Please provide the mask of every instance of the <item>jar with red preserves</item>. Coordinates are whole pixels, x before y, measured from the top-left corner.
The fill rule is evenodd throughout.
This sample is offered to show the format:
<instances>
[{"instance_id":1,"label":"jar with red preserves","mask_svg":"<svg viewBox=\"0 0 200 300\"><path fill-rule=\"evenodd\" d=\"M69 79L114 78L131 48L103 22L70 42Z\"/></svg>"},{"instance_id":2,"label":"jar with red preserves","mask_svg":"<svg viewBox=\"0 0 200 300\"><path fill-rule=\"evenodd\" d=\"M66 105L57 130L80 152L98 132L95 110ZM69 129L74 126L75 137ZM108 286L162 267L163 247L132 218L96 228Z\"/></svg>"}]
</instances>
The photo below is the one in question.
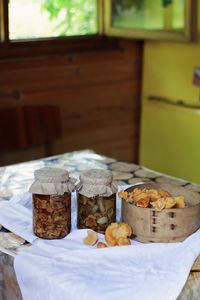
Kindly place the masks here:
<instances>
[{"instance_id":1,"label":"jar with red preserves","mask_svg":"<svg viewBox=\"0 0 200 300\"><path fill-rule=\"evenodd\" d=\"M34 172L35 180L29 190L32 194L33 202L33 230L36 235L41 238L46 239L59 239L64 237L70 232L71 228L71 193L74 189L75 178L70 178L67 171L63 169L45 167Z\"/></svg>"}]
</instances>

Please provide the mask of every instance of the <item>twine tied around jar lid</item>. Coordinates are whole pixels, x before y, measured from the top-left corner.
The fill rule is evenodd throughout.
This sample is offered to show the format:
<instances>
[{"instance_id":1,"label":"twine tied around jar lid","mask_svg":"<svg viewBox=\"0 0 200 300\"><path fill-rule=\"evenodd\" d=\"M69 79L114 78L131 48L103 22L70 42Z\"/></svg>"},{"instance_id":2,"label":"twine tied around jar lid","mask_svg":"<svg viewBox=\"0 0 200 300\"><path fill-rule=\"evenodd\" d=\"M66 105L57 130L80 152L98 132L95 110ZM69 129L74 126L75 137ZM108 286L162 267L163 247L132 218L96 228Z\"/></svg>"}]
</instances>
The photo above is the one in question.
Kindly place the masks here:
<instances>
[{"instance_id":1,"label":"twine tied around jar lid","mask_svg":"<svg viewBox=\"0 0 200 300\"><path fill-rule=\"evenodd\" d=\"M69 177L69 174L67 170L57 168L49 167L45 167L40 169L34 171L34 174L35 180L32 184L29 189L29 193L30 192L34 194L49 195L63 195L66 191L66 193L70 193L75 190L75 185L76 179L71 177Z\"/></svg>"},{"instance_id":2,"label":"twine tied around jar lid","mask_svg":"<svg viewBox=\"0 0 200 300\"><path fill-rule=\"evenodd\" d=\"M90 169L92 170L87 170L82 172L79 178L80 182L76 185L76 190L81 194L87 197L102 196L108 197L110 196L117 191L117 188L112 184L113 176L111 172L107 170L101 169Z\"/></svg>"}]
</instances>

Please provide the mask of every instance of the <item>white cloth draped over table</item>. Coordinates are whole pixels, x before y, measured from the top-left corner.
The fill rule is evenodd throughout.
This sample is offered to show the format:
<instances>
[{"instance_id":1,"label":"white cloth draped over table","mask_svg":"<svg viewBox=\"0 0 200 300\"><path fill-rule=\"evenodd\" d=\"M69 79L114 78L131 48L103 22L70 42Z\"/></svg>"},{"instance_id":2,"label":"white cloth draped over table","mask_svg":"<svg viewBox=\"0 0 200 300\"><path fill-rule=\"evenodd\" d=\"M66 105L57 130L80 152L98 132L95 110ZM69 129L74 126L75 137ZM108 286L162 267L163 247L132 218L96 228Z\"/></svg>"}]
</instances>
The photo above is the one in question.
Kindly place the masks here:
<instances>
[{"instance_id":1,"label":"white cloth draped over table","mask_svg":"<svg viewBox=\"0 0 200 300\"><path fill-rule=\"evenodd\" d=\"M200 230L199 230L181 243L157 244L159 243L143 244L133 241L131 246L112 247L97 249L96 246L87 246L83 244L82 239L86 236L87 230L73 230L68 236L61 240L43 240L35 237L31 230L32 226L32 219L30 201L30 194L23 197L15 197L12 201L0 203L0 223L6 227L29 241L33 243L33 245L16 256L14 261L14 265L18 281L22 294L24 300L41 300L45 299L52 300L117 300L130 299L167 300L176 299L180 293L186 281L192 266L195 260L200 253ZM104 240L104 236L99 234L100 240Z\"/></svg>"},{"instance_id":2,"label":"white cloth draped over table","mask_svg":"<svg viewBox=\"0 0 200 300\"><path fill-rule=\"evenodd\" d=\"M83 245L82 239L86 234L86 230L79 230L71 233L67 238L57 241L45 241L37 240L32 247L18 255L15 260L15 269L24 300L41 300L46 299L51 300L104 300L141 299L155 300L166 299L176 299L184 286L193 263L200 252L200 230L181 244L150 244L144 245L138 244L130 246L103 248L105 249L97 249Z\"/></svg>"}]
</instances>

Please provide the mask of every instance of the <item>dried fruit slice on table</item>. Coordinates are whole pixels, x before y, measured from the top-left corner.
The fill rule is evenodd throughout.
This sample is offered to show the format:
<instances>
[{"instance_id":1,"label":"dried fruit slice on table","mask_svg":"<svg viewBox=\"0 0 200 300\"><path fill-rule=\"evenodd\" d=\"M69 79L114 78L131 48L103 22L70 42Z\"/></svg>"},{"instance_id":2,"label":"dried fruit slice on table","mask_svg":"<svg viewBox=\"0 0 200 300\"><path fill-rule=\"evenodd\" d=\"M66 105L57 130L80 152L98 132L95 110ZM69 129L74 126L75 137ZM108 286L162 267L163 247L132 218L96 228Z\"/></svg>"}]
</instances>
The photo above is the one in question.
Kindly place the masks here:
<instances>
[{"instance_id":1,"label":"dried fruit slice on table","mask_svg":"<svg viewBox=\"0 0 200 300\"><path fill-rule=\"evenodd\" d=\"M97 242L98 238L98 234L96 232L89 230L87 230L87 237L83 238L83 243L86 245L93 245Z\"/></svg>"},{"instance_id":2,"label":"dried fruit slice on table","mask_svg":"<svg viewBox=\"0 0 200 300\"><path fill-rule=\"evenodd\" d=\"M98 248L106 248L108 246L103 242L98 242L97 247Z\"/></svg>"},{"instance_id":3,"label":"dried fruit slice on table","mask_svg":"<svg viewBox=\"0 0 200 300\"><path fill-rule=\"evenodd\" d=\"M131 236L132 232L132 229L128 224L124 223L112 223L112 224L108 226L105 232L105 239L110 246L123 245L129 245L131 244L127 237Z\"/></svg>"}]
</instances>

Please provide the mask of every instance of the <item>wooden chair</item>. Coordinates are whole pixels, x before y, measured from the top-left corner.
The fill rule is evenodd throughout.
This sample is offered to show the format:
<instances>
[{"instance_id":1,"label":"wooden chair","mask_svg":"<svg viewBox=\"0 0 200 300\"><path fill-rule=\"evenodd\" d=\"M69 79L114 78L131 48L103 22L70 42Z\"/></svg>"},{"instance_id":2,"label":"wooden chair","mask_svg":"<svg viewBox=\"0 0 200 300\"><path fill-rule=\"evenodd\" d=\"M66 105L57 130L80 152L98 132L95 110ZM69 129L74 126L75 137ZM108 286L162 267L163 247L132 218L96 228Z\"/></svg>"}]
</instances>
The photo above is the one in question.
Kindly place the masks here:
<instances>
[{"instance_id":1,"label":"wooden chair","mask_svg":"<svg viewBox=\"0 0 200 300\"><path fill-rule=\"evenodd\" d=\"M34 146L45 145L45 155L47 156L52 154L50 150L51 142L57 138L61 137L61 120L59 108L57 106L49 105L42 106L20 106L11 108L1 109L0 112L0 152L10 151L15 150L33 147Z\"/></svg>"}]
</instances>

